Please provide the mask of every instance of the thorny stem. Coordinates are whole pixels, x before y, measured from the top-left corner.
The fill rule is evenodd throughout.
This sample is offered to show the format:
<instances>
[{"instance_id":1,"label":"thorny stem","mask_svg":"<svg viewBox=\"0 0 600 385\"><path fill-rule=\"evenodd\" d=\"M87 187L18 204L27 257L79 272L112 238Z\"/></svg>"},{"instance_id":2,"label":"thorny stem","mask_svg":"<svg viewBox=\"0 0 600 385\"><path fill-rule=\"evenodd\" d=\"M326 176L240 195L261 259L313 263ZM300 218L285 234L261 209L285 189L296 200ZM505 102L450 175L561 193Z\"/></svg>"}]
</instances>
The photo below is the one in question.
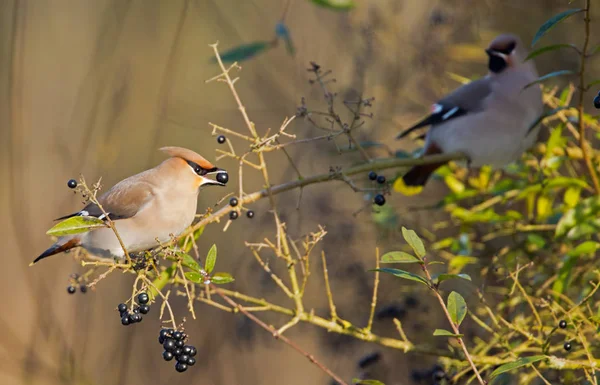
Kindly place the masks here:
<instances>
[{"instance_id":1,"label":"thorny stem","mask_svg":"<svg viewBox=\"0 0 600 385\"><path fill-rule=\"evenodd\" d=\"M586 60L590 35L590 10L591 0L586 0L584 23L585 27L584 44L581 51L580 60L581 60L579 74L579 99L577 108L578 110L578 115L579 135L580 145L585 163L589 171L594 187L596 194L600 195L600 184L596 170L592 162L589 152L589 144L586 138L586 125L584 121L584 108L585 86L585 78Z\"/></svg>"},{"instance_id":2,"label":"thorny stem","mask_svg":"<svg viewBox=\"0 0 600 385\"><path fill-rule=\"evenodd\" d=\"M470 354L462 337L456 336L457 339L472 369L478 380L481 385L486 385L487 383L481 376ZM459 335L460 333L458 326L454 322L447 308L444 300L436 286L431 286L431 288L438 300L455 334ZM423 270L428 278L429 282L433 282L432 278L427 267L425 263L421 265Z\"/></svg>"}]
</instances>

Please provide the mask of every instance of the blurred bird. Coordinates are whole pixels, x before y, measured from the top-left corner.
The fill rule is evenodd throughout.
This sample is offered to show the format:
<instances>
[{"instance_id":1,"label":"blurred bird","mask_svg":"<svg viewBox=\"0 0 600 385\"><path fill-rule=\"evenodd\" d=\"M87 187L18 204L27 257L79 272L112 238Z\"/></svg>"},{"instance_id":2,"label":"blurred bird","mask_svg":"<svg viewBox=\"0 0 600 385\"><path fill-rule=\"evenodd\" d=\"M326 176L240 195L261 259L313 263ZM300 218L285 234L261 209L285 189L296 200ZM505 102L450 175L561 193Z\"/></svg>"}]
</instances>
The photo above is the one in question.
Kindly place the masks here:
<instances>
[{"instance_id":1,"label":"blurred bird","mask_svg":"<svg viewBox=\"0 0 600 385\"><path fill-rule=\"evenodd\" d=\"M114 224L128 252L144 251L158 246L157 239L161 242L169 241L172 234L176 236L183 232L192 222L196 214L198 194L201 186L212 185L225 186L228 180L227 171L218 168L197 153L188 149L177 147L164 147L160 149L171 157L153 168L125 179L118 183L97 199ZM60 237L57 242L35 259L33 263L45 258L80 246L95 254L107 257L124 257L124 252L112 229L108 228L99 228L85 233ZM76 216L91 216L105 220L105 215L97 204L89 203L81 211L56 219L61 220ZM217 174L216 180L208 179L207 175Z\"/></svg>"},{"instance_id":2,"label":"blurred bird","mask_svg":"<svg viewBox=\"0 0 600 385\"><path fill-rule=\"evenodd\" d=\"M485 51L489 58L488 65L489 73L485 77L471 82L460 87L433 105L430 115L396 137L401 138L418 128L431 125L425 137L423 155L462 152L468 157L468 165L478 167L486 164L495 167L501 167L518 159L524 151L533 146L539 133L539 125L530 127L542 115L543 109L542 95L539 87L535 86L524 89L524 87L539 78L533 61L524 61L527 55L526 48L517 36L510 34L503 34L494 39ZM402 177L406 186L423 186L434 171L445 163L432 164L415 166Z\"/></svg>"}]
</instances>

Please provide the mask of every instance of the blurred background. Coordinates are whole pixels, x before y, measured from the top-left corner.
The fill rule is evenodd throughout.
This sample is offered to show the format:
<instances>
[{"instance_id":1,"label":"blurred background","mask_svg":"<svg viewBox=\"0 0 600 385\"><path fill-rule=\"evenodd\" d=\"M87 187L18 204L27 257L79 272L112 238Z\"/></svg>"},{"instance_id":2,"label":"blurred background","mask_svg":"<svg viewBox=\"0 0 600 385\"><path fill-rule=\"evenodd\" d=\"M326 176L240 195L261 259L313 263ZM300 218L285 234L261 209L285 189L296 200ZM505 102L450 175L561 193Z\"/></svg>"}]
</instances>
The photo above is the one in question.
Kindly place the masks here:
<instances>
[{"instance_id":1,"label":"blurred background","mask_svg":"<svg viewBox=\"0 0 600 385\"><path fill-rule=\"evenodd\" d=\"M181 298L175 300L178 318L187 316L186 330L200 351L197 366L181 375L163 360L156 339L159 330L158 307L137 326L122 328L115 306L129 297L133 278L115 272L86 294L67 295L69 275L83 270L69 255L56 256L30 268L27 264L51 243L45 233L54 218L79 209L82 202L65 185L81 173L90 181L102 178L105 190L121 179L151 167L165 159L157 149L166 145L185 146L215 161L218 144L211 134L210 122L241 132L246 130L230 92L224 84L204 82L219 73L209 45L218 41L221 52L244 43L271 39L286 6L283 0L172 0L166 1L90 0L4 0L0 2L0 181L0 228L5 240L2 256L0 331L0 384L267 384L330 384L330 380L312 364L243 317L197 303L198 320L191 320ZM415 144L393 141L394 136L424 114L437 98L460 85L450 74L474 78L486 74L484 48L497 33L514 32L528 45L541 23L568 6L567 0L361 0L350 12L337 12L317 6L307 0L292 0L285 19L297 52L292 57L282 44L243 63L237 90L260 133L278 128L284 118L294 114L302 96L312 108L325 110L321 91L308 83L309 60L333 71L336 82L329 85L343 98L374 97L373 116L358 133L359 139L385 142L393 149L415 149ZM366 201L341 182L307 187L297 211L298 190L277 196L278 206L292 236L299 237L324 225L328 232L316 255L306 306L325 316L327 310L318 255L321 249L327 253L333 293L340 314L358 325L366 325L372 286L375 245L385 251L403 243L397 226L431 228L445 213L414 211L409 207L430 205L445 192L442 183L434 182L419 196L408 198L394 194L388 199L394 210L394 226L383 228L375 223L368 209L353 217ZM202 252L215 242L219 249L218 270L231 272L237 280L230 288L292 307L244 247L244 241L255 242L274 237L274 226L266 201L250 206L257 214L253 222L243 216L223 233L223 223L210 225L198 243ZM382 356L369 375L390 384L411 384L411 370L431 368L436 358L410 355L331 334L309 325L298 325L288 335L346 380L365 374L356 364L362 356L378 351ZM383 277L379 306L396 305L411 340L434 343L431 328L445 324L425 291L409 292L409 288ZM330 142L293 146L290 153L304 176L327 172L330 166L344 166L360 160L355 154L338 154ZM582 27L579 14L547 35L545 43L581 42ZM575 67L578 59L563 50L550 53L537 62L539 74ZM281 183L297 177L281 153L270 153L268 159L272 183ZM200 212L220 200L224 190L208 189L200 195ZM303 139L320 133L299 118L289 130ZM396 336L391 318L376 319L374 330L377 334ZM249 193L261 188L261 175L247 169L244 190ZM236 163L227 159L218 164L233 176L227 192L237 191ZM259 313L268 322L280 327L286 319ZM600 18L600 8L595 8L591 19ZM388 155L373 149L373 156Z\"/></svg>"}]
</instances>

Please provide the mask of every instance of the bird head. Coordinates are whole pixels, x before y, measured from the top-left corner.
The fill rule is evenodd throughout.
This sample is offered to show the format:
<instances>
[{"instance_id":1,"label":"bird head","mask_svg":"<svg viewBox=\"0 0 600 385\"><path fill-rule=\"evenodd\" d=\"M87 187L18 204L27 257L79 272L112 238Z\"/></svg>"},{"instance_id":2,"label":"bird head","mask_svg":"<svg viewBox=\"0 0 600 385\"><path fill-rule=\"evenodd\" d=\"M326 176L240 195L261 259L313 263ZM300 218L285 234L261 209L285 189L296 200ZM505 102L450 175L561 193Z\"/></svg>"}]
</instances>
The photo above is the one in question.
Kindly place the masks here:
<instances>
[{"instance_id":1,"label":"bird head","mask_svg":"<svg viewBox=\"0 0 600 385\"><path fill-rule=\"evenodd\" d=\"M494 74L498 74L521 65L526 57L527 53L520 39L516 35L508 34L502 34L493 40L485 51L489 57L488 66L490 73Z\"/></svg>"},{"instance_id":2,"label":"bird head","mask_svg":"<svg viewBox=\"0 0 600 385\"><path fill-rule=\"evenodd\" d=\"M191 150L179 147L172 146L160 148L160 150L171 156L171 159L176 159L175 167L180 170L181 170L182 174L192 179L194 185L199 188L203 186L212 185L225 186L229 179L227 171L216 167L210 162L195 152ZM207 176L216 175L214 180Z\"/></svg>"}]
</instances>

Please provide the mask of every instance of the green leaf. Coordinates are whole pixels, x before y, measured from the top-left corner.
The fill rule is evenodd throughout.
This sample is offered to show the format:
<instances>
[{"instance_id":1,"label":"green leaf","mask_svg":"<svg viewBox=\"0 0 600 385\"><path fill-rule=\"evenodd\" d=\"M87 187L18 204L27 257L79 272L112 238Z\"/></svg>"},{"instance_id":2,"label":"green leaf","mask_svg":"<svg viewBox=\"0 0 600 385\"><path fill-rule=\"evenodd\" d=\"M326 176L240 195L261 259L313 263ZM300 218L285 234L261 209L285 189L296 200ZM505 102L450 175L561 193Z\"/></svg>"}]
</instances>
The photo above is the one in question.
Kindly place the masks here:
<instances>
[{"instance_id":1,"label":"green leaf","mask_svg":"<svg viewBox=\"0 0 600 385\"><path fill-rule=\"evenodd\" d=\"M231 274L223 272L219 272L214 274L211 278L211 282L217 284L224 284L229 283L234 281L234 279Z\"/></svg>"},{"instance_id":2,"label":"green leaf","mask_svg":"<svg viewBox=\"0 0 600 385\"><path fill-rule=\"evenodd\" d=\"M572 208L576 206L579 201L582 189L579 187L570 187L565 191L563 200L566 205L570 208Z\"/></svg>"},{"instance_id":3,"label":"green leaf","mask_svg":"<svg viewBox=\"0 0 600 385\"><path fill-rule=\"evenodd\" d=\"M384 383L377 380L373 380L371 379L364 380L356 378L355 378L352 380L353 384L360 385L385 385Z\"/></svg>"},{"instance_id":4,"label":"green leaf","mask_svg":"<svg viewBox=\"0 0 600 385\"><path fill-rule=\"evenodd\" d=\"M586 182L578 178L569 177L565 177L561 176L562 177L557 177L549 180L545 186L546 190L554 187L574 187L587 188L590 186Z\"/></svg>"},{"instance_id":5,"label":"green leaf","mask_svg":"<svg viewBox=\"0 0 600 385\"><path fill-rule=\"evenodd\" d=\"M532 41L532 48L536 44L541 37L542 37L550 30L560 22L575 14L583 11L583 9L569 9L556 15L551 18L544 23L538 30Z\"/></svg>"},{"instance_id":6,"label":"green leaf","mask_svg":"<svg viewBox=\"0 0 600 385\"><path fill-rule=\"evenodd\" d=\"M592 241L585 241L577 246L575 249L570 250L567 255L574 257L591 254L595 253L600 247L600 243Z\"/></svg>"},{"instance_id":7,"label":"green leaf","mask_svg":"<svg viewBox=\"0 0 600 385\"><path fill-rule=\"evenodd\" d=\"M536 84L543 82L548 79L555 77L573 74L576 72L569 70L560 70L542 76L537 79L534 81L527 84L523 89L524 90Z\"/></svg>"},{"instance_id":8,"label":"green leaf","mask_svg":"<svg viewBox=\"0 0 600 385\"><path fill-rule=\"evenodd\" d=\"M449 296L447 305L449 313L453 322L458 326L462 323L467 313L467 306L465 300L458 292L452 291Z\"/></svg>"},{"instance_id":9,"label":"green leaf","mask_svg":"<svg viewBox=\"0 0 600 385\"><path fill-rule=\"evenodd\" d=\"M289 28L282 22L280 22L276 24L275 32L276 30L276 36L284 40L288 53L293 56L295 53L295 48L293 44L289 30Z\"/></svg>"},{"instance_id":10,"label":"green leaf","mask_svg":"<svg viewBox=\"0 0 600 385\"><path fill-rule=\"evenodd\" d=\"M387 253L382 256L381 261L383 263L424 263L414 256L405 252L401 251L393 251Z\"/></svg>"},{"instance_id":11,"label":"green leaf","mask_svg":"<svg viewBox=\"0 0 600 385\"><path fill-rule=\"evenodd\" d=\"M62 236L81 233L87 232L91 230L103 227L107 227L105 223L101 220L95 217L89 216L74 216L63 221L57 224L47 231L46 234L52 236Z\"/></svg>"},{"instance_id":12,"label":"green leaf","mask_svg":"<svg viewBox=\"0 0 600 385\"><path fill-rule=\"evenodd\" d=\"M445 182L451 191L455 193L460 193L464 191L465 189L464 183L463 183L456 178L452 173L444 177Z\"/></svg>"},{"instance_id":13,"label":"green leaf","mask_svg":"<svg viewBox=\"0 0 600 385\"><path fill-rule=\"evenodd\" d=\"M403 270L390 268L382 268L378 269L373 269L369 271L377 271L394 275L395 276L401 278L418 282L427 285L429 285L428 281L424 278L420 276Z\"/></svg>"},{"instance_id":14,"label":"green leaf","mask_svg":"<svg viewBox=\"0 0 600 385\"><path fill-rule=\"evenodd\" d=\"M177 264L173 264L169 267L162 271L158 277L154 279L153 284L149 289L148 294L153 299L158 294L157 289L162 290L174 275L177 267Z\"/></svg>"},{"instance_id":15,"label":"green leaf","mask_svg":"<svg viewBox=\"0 0 600 385\"><path fill-rule=\"evenodd\" d=\"M490 380L496 377L501 374L512 370L521 367L543 360L547 358L546 356L542 355L538 355L536 356L522 357L513 362L502 365L492 372L490 376Z\"/></svg>"},{"instance_id":16,"label":"green leaf","mask_svg":"<svg viewBox=\"0 0 600 385\"><path fill-rule=\"evenodd\" d=\"M217 248L216 244L213 244L208 253L206 258L205 265L205 271L209 274L212 272L216 263L217 255Z\"/></svg>"},{"instance_id":17,"label":"green leaf","mask_svg":"<svg viewBox=\"0 0 600 385\"><path fill-rule=\"evenodd\" d=\"M554 148L562 148L567 144L567 139L562 136L563 126L562 124L551 130L550 136L547 142L546 154L545 155L547 158L553 155Z\"/></svg>"},{"instance_id":18,"label":"green leaf","mask_svg":"<svg viewBox=\"0 0 600 385\"><path fill-rule=\"evenodd\" d=\"M409 230L402 226L402 235L405 240L412 248L419 259L422 259L426 254L423 242L413 230Z\"/></svg>"},{"instance_id":19,"label":"green leaf","mask_svg":"<svg viewBox=\"0 0 600 385\"><path fill-rule=\"evenodd\" d=\"M463 334L456 334L446 330L442 329L435 329L434 333L432 334L435 336L440 336L455 337L460 338L458 337L463 337Z\"/></svg>"},{"instance_id":20,"label":"green leaf","mask_svg":"<svg viewBox=\"0 0 600 385\"><path fill-rule=\"evenodd\" d=\"M189 272L185 272L185 276L187 280L188 280L195 283L203 283L203 277L200 273L193 271L187 271Z\"/></svg>"},{"instance_id":21,"label":"green leaf","mask_svg":"<svg viewBox=\"0 0 600 385\"><path fill-rule=\"evenodd\" d=\"M311 0L314 4L334 10L339 11L347 11L355 7L355 3L354 0Z\"/></svg>"},{"instance_id":22,"label":"green leaf","mask_svg":"<svg viewBox=\"0 0 600 385\"><path fill-rule=\"evenodd\" d=\"M571 44L553 44L555 45L546 46L533 51L525 58L525 61L532 59L541 54L563 48L570 48L577 49L575 45Z\"/></svg>"},{"instance_id":23,"label":"green leaf","mask_svg":"<svg viewBox=\"0 0 600 385\"><path fill-rule=\"evenodd\" d=\"M181 252L176 252L176 255L181 258L181 261L182 265L196 271L200 271L200 267L198 263L193 257L188 254Z\"/></svg>"},{"instance_id":24,"label":"green leaf","mask_svg":"<svg viewBox=\"0 0 600 385\"><path fill-rule=\"evenodd\" d=\"M539 249L543 248L546 244L546 239L541 236L537 234L532 233L527 235L527 242L533 245L538 249Z\"/></svg>"},{"instance_id":25,"label":"green leaf","mask_svg":"<svg viewBox=\"0 0 600 385\"><path fill-rule=\"evenodd\" d=\"M439 283L440 283L446 280L453 279L457 279L459 278L471 281L471 277L467 274L462 273L460 274L453 274L443 273L438 275L434 277L434 282Z\"/></svg>"},{"instance_id":26,"label":"green leaf","mask_svg":"<svg viewBox=\"0 0 600 385\"><path fill-rule=\"evenodd\" d=\"M450 264L449 262L449 267L455 271L459 272L467 265L471 264L475 264L478 262L478 258L473 257L469 256L464 256L460 255L451 259Z\"/></svg>"},{"instance_id":27,"label":"green leaf","mask_svg":"<svg viewBox=\"0 0 600 385\"><path fill-rule=\"evenodd\" d=\"M241 45L224 52L220 56L222 61L225 63L241 62L242 61L247 60L272 47L272 43L267 41L259 41ZM216 58L213 58L213 61L216 62Z\"/></svg>"}]
</instances>

